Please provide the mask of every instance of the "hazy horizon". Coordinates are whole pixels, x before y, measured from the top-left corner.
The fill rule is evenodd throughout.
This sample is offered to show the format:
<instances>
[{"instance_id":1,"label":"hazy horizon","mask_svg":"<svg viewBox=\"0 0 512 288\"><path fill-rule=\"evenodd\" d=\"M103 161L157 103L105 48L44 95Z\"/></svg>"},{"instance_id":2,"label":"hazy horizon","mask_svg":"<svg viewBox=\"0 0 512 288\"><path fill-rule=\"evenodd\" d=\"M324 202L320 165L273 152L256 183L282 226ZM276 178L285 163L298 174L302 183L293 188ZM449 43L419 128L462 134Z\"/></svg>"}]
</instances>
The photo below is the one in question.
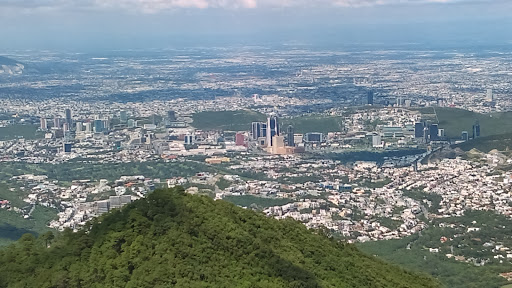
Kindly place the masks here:
<instances>
[{"instance_id":1,"label":"hazy horizon","mask_svg":"<svg viewBox=\"0 0 512 288\"><path fill-rule=\"evenodd\" d=\"M0 0L0 51L27 49L39 49L85 51L96 51L118 49L142 49L208 45L262 45L292 43L311 45L333 45L368 44L389 45L411 43L422 45L463 47L467 45L512 44L512 36L509 32L512 22L506 13L512 10L512 1L500 0L336 0L295 1L289 0L272 1L266 0L131 0L109 1L25 0L21 1Z\"/></svg>"}]
</instances>

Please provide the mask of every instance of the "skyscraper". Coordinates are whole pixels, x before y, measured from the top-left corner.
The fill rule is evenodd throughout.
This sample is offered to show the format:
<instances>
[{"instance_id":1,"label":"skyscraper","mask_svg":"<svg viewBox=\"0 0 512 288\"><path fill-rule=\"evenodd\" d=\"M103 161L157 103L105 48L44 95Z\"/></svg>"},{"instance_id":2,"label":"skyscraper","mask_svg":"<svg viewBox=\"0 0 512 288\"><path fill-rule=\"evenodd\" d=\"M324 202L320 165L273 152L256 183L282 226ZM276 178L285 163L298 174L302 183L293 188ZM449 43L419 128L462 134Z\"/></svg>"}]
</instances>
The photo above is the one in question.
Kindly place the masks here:
<instances>
[{"instance_id":1,"label":"skyscraper","mask_svg":"<svg viewBox=\"0 0 512 288\"><path fill-rule=\"evenodd\" d=\"M261 130L262 123L258 122L252 122L251 131L252 140L256 140L260 137L264 137L260 134L262 133L262 128Z\"/></svg>"},{"instance_id":2,"label":"skyscraper","mask_svg":"<svg viewBox=\"0 0 512 288\"><path fill-rule=\"evenodd\" d=\"M171 110L170 109L167 113L167 117L168 121L173 122L174 122L178 119L176 119L176 115L175 111Z\"/></svg>"},{"instance_id":3,"label":"skyscraper","mask_svg":"<svg viewBox=\"0 0 512 288\"><path fill-rule=\"evenodd\" d=\"M494 89L487 89L487 91L486 100L490 102L494 101L493 90Z\"/></svg>"},{"instance_id":4,"label":"skyscraper","mask_svg":"<svg viewBox=\"0 0 512 288\"><path fill-rule=\"evenodd\" d=\"M480 125L478 120L476 120L474 125L473 126L473 139L479 138L480 136L481 130Z\"/></svg>"},{"instance_id":5,"label":"skyscraper","mask_svg":"<svg viewBox=\"0 0 512 288\"><path fill-rule=\"evenodd\" d=\"M279 125L277 116L269 116L267 120L267 131L266 135L267 139L267 146L272 146L273 142L273 136L279 136Z\"/></svg>"},{"instance_id":6,"label":"skyscraper","mask_svg":"<svg viewBox=\"0 0 512 288\"><path fill-rule=\"evenodd\" d=\"M289 125L287 129L287 146L292 147L296 146L295 145L294 132L294 127L291 125Z\"/></svg>"},{"instance_id":7,"label":"skyscraper","mask_svg":"<svg viewBox=\"0 0 512 288\"><path fill-rule=\"evenodd\" d=\"M65 123L67 123L69 128L70 130L72 126L72 119L71 110L69 109L65 109Z\"/></svg>"},{"instance_id":8,"label":"skyscraper","mask_svg":"<svg viewBox=\"0 0 512 288\"><path fill-rule=\"evenodd\" d=\"M438 124L431 124L430 127L429 131L430 139L431 141L435 141L439 139L439 131Z\"/></svg>"},{"instance_id":9,"label":"skyscraper","mask_svg":"<svg viewBox=\"0 0 512 288\"><path fill-rule=\"evenodd\" d=\"M59 117L54 117L54 125L53 125L55 129L59 129L61 128L60 119Z\"/></svg>"},{"instance_id":10,"label":"skyscraper","mask_svg":"<svg viewBox=\"0 0 512 288\"><path fill-rule=\"evenodd\" d=\"M96 119L98 120L94 120L94 132L97 133L102 133L104 129L104 124L102 120Z\"/></svg>"},{"instance_id":11,"label":"skyscraper","mask_svg":"<svg viewBox=\"0 0 512 288\"><path fill-rule=\"evenodd\" d=\"M422 122L419 122L415 123L415 138L422 138L424 136L423 134L424 124Z\"/></svg>"},{"instance_id":12,"label":"skyscraper","mask_svg":"<svg viewBox=\"0 0 512 288\"><path fill-rule=\"evenodd\" d=\"M120 112L120 122L122 123L126 123L128 121L127 112L128 111L123 110L121 111Z\"/></svg>"},{"instance_id":13,"label":"skyscraper","mask_svg":"<svg viewBox=\"0 0 512 288\"><path fill-rule=\"evenodd\" d=\"M82 122L77 122L76 125L76 133L78 134L83 132L84 130L84 126Z\"/></svg>"},{"instance_id":14,"label":"skyscraper","mask_svg":"<svg viewBox=\"0 0 512 288\"><path fill-rule=\"evenodd\" d=\"M371 89L369 92L368 90L367 97L367 104L369 105L373 105L374 103L374 93Z\"/></svg>"},{"instance_id":15,"label":"skyscraper","mask_svg":"<svg viewBox=\"0 0 512 288\"><path fill-rule=\"evenodd\" d=\"M40 129L43 130L47 130L48 128L48 126L47 119L42 117L40 119Z\"/></svg>"}]
</instances>

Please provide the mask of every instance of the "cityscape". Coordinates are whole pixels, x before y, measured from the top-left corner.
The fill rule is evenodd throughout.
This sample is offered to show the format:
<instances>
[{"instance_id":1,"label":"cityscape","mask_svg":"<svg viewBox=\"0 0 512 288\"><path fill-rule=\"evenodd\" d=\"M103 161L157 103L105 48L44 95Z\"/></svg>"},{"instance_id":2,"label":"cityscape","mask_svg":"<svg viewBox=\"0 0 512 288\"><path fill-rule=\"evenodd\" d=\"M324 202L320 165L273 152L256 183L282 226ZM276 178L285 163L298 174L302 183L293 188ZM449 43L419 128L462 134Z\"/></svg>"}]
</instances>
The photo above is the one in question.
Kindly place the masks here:
<instances>
[{"instance_id":1,"label":"cityscape","mask_svg":"<svg viewBox=\"0 0 512 288\"><path fill-rule=\"evenodd\" d=\"M512 7L507 1L337 1L267 1L263 0L203 1L143 1L85 1L81 4L63 1L0 3L0 23L18 23L19 28L0 30L0 39L19 39L0 44L0 263L0 287L166 287L512 287L512 53L506 9ZM31 31L11 15L41 17L41 34ZM18 29L33 37L16 36Z\"/></svg>"}]
</instances>

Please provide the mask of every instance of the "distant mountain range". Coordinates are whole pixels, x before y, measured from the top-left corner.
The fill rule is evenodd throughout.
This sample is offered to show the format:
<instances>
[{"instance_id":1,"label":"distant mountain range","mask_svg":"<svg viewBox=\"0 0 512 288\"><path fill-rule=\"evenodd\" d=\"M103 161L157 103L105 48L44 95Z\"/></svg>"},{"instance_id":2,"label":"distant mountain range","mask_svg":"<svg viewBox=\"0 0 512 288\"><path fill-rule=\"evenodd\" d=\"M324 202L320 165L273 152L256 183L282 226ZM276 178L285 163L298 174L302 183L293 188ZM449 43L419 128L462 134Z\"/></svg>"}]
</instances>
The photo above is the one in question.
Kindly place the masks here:
<instances>
[{"instance_id":1,"label":"distant mountain range","mask_svg":"<svg viewBox=\"0 0 512 288\"><path fill-rule=\"evenodd\" d=\"M6 57L0 56L0 75L19 75L24 73L25 67L24 65L12 59Z\"/></svg>"}]
</instances>

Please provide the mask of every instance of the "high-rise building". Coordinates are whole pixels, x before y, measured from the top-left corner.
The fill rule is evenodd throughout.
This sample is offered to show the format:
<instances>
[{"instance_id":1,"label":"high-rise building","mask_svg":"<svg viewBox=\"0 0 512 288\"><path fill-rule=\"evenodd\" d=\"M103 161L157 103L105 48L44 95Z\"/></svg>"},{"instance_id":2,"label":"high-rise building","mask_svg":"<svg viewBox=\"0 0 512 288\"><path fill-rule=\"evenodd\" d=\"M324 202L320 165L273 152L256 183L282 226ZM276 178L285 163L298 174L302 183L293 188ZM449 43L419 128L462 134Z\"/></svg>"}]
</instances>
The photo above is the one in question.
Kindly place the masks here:
<instances>
[{"instance_id":1,"label":"high-rise building","mask_svg":"<svg viewBox=\"0 0 512 288\"><path fill-rule=\"evenodd\" d=\"M261 123L261 128L260 137L265 137L266 139L267 135L267 123Z\"/></svg>"},{"instance_id":2,"label":"high-rise building","mask_svg":"<svg viewBox=\"0 0 512 288\"><path fill-rule=\"evenodd\" d=\"M468 141L469 139L469 135L468 131L462 131L461 139L464 141Z\"/></svg>"},{"instance_id":3,"label":"high-rise building","mask_svg":"<svg viewBox=\"0 0 512 288\"><path fill-rule=\"evenodd\" d=\"M291 125L289 125L287 129L287 146L292 147L296 146L295 145L294 132L294 127Z\"/></svg>"},{"instance_id":4,"label":"high-rise building","mask_svg":"<svg viewBox=\"0 0 512 288\"><path fill-rule=\"evenodd\" d=\"M92 124L91 122L87 122L84 124L85 130L86 133L91 133L93 131Z\"/></svg>"},{"instance_id":5,"label":"high-rise building","mask_svg":"<svg viewBox=\"0 0 512 288\"><path fill-rule=\"evenodd\" d=\"M97 133L102 133L104 130L104 122L102 120L96 119L98 120L94 120L94 132Z\"/></svg>"},{"instance_id":6,"label":"high-rise building","mask_svg":"<svg viewBox=\"0 0 512 288\"><path fill-rule=\"evenodd\" d=\"M128 121L127 112L128 111L123 110L121 111L120 112L120 122L122 123L126 123Z\"/></svg>"},{"instance_id":7,"label":"high-rise building","mask_svg":"<svg viewBox=\"0 0 512 288\"><path fill-rule=\"evenodd\" d=\"M63 146L63 152L66 153L71 153L72 151L72 144L70 143L64 143Z\"/></svg>"},{"instance_id":8,"label":"high-rise building","mask_svg":"<svg viewBox=\"0 0 512 288\"><path fill-rule=\"evenodd\" d=\"M262 137L261 132L262 134L262 128L261 130L262 123L258 122L252 122L251 129L251 134L252 140L256 140L260 137Z\"/></svg>"},{"instance_id":9,"label":"high-rise building","mask_svg":"<svg viewBox=\"0 0 512 288\"><path fill-rule=\"evenodd\" d=\"M475 124L473 126L473 139L479 138L481 133L481 130L480 125L478 120L476 120Z\"/></svg>"},{"instance_id":10,"label":"high-rise building","mask_svg":"<svg viewBox=\"0 0 512 288\"><path fill-rule=\"evenodd\" d=\"M72 117L71 110L69 109L65 109L65 123L67 123L69 128L71 129L72 125Z\"/></svg>"},{"instance_id":11,"label":"high-rise building","mask_svg":"<svg viewBox=\"0 0 512 288\"><path fill-rule=\"evenodd\" d=\"M192 135L186 135L184 139L184 144L187 145L192 145L194 141L194 139Z\"/></svg>"},{"instance_id":12,"label":"high-rise building","mask_svg":"<svg viewBox=\"0 0 512 288\"><path fill-rule=\"evenodd\" d=\"M84 126L82 122L77 122L76 125L76 133L78 134L83 132L84 130Z\"/></svg>"},{"instance_id":13,"label":"high-rise building","mask_svg":"<svg viewBox=\"0 0 512 288\"><path fill-rule=\"evenodd\" d=\"M374 93L371 89L369 92L368 90L367 97L367 104L369 105L373 105L374 103Z\"/></svg>"},{"instance_id":14,"label":"high-rise building","mask_svg":"<svg viewBox=\"0 0 512 288\"><path fill-rule=\"evenodd\" d=\"M40 119L40 129L43 130L47 130L48 128L48 126L47 119L42 117Z\"/></svg>"},{"instance_id":15,"label":"high-rise building","mask_svg":"<svg viewBox=\"0 0 512 288\"><path fill-rule=\"evenodd\" d=\"M55 129L59 129L61 128L60 119L59 117L54 117L54 125L53 125Z\"/></svg>"},{"instance_id":16,"label":"high-rise building","mask_svg":"<svg viewBox=\"0 0 512 288\"><path fill-rule=\"evenodd\" d=\"M424 124L422 122L419 122L415 123L415 138L422 138L424 136L423 134Z\"/></svg>"},{"instance_id":17,"label":"high-rise building","mask_svg":"<svg viewBox=\"0 0 512 288\"><path fill-rule=\"evenodd\" d=\"M69 122L64 122L62 126L64 131L67 132L69 132L70 131L70 127L68 123Z\"/></svg>"},{"instance_id":18,"label":"high-rise building","mask_svg":"<svg viewBox=\"0 0 512 288\"><path fill-rule=\"evenodd\" d=\"M103 131L109 131L110 129L110 119L104 119L102 120L103 124Z\"/></svg>"},{"instance_id":19,"label":"high-rise building","mask_svg":"<svg viewBox=\"0 0 512 288\"><path fill-rule=\"evenodd\" d=\"M267 139L267 144L268 146L272 146L273 142L273 136L278 136L280 135L278 117L276 116L269 116L267 120L267 131L266 135Z\"/></svg>"},{"instance_id":20,"label":"high-rise building","mask_svg":"<svg viewBox=\"0 0 512 288\"><path fill-rule=\"evenodd\" d=\"M487 91L486 100L490 102L494 101L493 89L487 89Z\"/></svg>"},{"instance_id":21,"label":"high-rise building","mask_svg":"<svg viewBox=\"0 0 512 288\"><path fill-rule=\"evenodd\" d=\"M438 134L439 136L439 131L438 124L431 124L429 130L429 136L431 141L435 141L439 139Z\"/></svg>"},{"instance_id":22,"label":"high-rise building","mask_svg":"<svg viewBox=\"0 0 512 288\"><path fill-rule=\"evenodd\" d=\"M235 142L236 146L241 146L245 145L245 136L241 133L237 133L235 136Z\"/></svg>"},{"instance_id":23,"label":"high-rise building","mask_svg":"<svg viewBox=\"0 0 512 288\"><path fill-rule=\"evenodd\" d=\"M175 111L171 110L170 109L167 113L167 120L171 122L175 122L177 120Z\"/></svg>"},{"instance_id":24,"label":"high-rise building","mask_svg":"<svg viewBox=\"0 0 512 288\"><path fill-rule=\"evenodd\" d=\"M380 134L376 134L372 135L372 146L375 147L380 147L382 144L382 139Z\"/></svg>"},{"instance_id":25,"label":"high-rise building","mask_svg":"<svg viewBox=\"0 0 512 288\"><path fill-rule=\"evenodd\" d=\"M127 122L128 129L129 128L134 128L136 125L135 120L131 119L130 118Z\"/></svg>"}]
</instances>

